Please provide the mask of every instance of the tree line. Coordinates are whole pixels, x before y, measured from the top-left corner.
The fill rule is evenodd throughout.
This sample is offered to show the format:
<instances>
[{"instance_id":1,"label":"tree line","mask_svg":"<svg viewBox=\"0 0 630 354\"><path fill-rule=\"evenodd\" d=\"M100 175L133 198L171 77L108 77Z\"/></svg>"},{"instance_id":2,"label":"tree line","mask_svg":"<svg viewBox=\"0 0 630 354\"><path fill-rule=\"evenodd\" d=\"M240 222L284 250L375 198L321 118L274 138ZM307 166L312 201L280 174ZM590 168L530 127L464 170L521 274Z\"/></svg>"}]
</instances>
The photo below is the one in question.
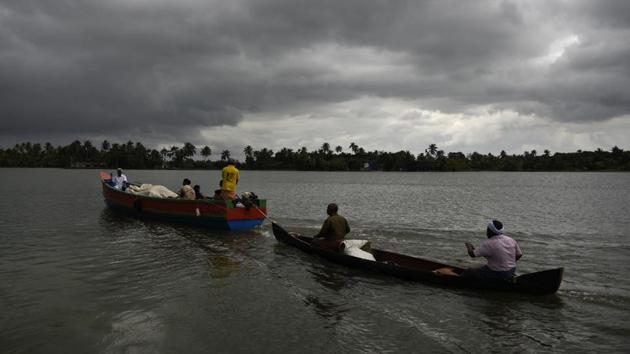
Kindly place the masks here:
<instances>
[{"instance_id":1,"label":"tree line","mask_svg":"<svg viewBox=\"0 0 630 354\"><path fill-rule=\"evenodd\" d=\"M598 149L594 151L581 151L552 154L548 149L539 154L536 150L526 151L522 154L508 154L502 150L498 155L477 153L445 152L432 143L422 153L415 155L408 151L389 152L376 150L368 151L352 142L346 152L342 146L331 147L330 143L324 143L318 150L308 151L305 146L298 149L283 148L276 151L266 148L256 150L248 145L243 150L245 161L235 161L240 169L273 170L344 171L376 170L381 171L630 171L630 151L625 151L615 146L609 151ZM231 157L230 150L223 150L215 160L211 159L213 152L209 146L198 147L190 143L158 150L145 147L141 142L111 143L105 139L98 148L88 140L81 142L77 140L66 146L25 142L6 149L0 147L0 167L50 167L73 168L114 168L118 167L137 169L221 169Z\"/></svg>"}]
</instances>

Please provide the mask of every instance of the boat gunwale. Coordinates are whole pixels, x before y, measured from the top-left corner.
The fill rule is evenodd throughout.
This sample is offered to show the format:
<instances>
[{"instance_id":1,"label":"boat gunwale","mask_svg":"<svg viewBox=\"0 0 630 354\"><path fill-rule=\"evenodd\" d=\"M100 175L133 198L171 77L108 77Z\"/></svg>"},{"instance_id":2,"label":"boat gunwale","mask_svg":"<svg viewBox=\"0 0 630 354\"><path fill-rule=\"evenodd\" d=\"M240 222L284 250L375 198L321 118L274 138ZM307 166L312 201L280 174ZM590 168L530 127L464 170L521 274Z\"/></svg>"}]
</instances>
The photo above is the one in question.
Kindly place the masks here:
<instances>
[{"instance_id":1,"label":"boat gunwale","mask_svg":"<svg viewBox=\"0 0 630 354\"><path fill-rule=\"evenodd\" d=\"M436 269L446 267L452 268L456 270L462 271L466 269L455 266L439 262L433 260L405 254L397 253L376 248L371 248L371 253L375 259L374 261L368 260L364 260L371 264L376 263L401 268L412 271L417 271L429 273L433 271L417 267L418 268L386 260L378 260L376 256L385 254L408 258L414 261L418 261L430 263L436 266ZM353 256L324 249L317 248L311 245L309 241L315 238L298 234L287 233L292 237L299 240L306 246L312 249L314 253L324 253L329 254L332 256L336 256L353 257L350 259L362 259ZM376 250L377 254L372 253Z\"/></svg>"}]
</instances>

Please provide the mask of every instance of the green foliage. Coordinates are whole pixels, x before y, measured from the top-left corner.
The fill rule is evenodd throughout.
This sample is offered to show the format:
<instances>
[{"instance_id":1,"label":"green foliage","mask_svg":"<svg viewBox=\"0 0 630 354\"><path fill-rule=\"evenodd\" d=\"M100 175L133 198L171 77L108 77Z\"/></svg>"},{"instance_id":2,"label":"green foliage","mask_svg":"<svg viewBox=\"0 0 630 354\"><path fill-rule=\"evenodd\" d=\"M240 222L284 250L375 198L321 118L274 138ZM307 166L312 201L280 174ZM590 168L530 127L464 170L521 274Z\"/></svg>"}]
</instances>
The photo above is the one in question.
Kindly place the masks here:
<instances>
[{"instance_id":1,"label":"green foliage","mask_svg":"<svg viewBox=\"0 0 630 354\"><path fill-rule=\"evenodd\" d=\"M367 151L352 141L346 154L339 145L333 151L329 143L324 143L319 150L309 152L305 146L298 149L283 148L276 152L267 148L256 150L251 146L244 147L245 162L237 165L242 169L279 170L358 171L363 170L404 171L630 171L630 151L625 151L615 146L610 150L582 151L552 154L548 149L539 154L536 150L526 151L521 155L509 155L502 150L498 156L490 154L484 155L476 152L466 155L461 152L446 153L431 143L424 152L416 156L408 151L389 152L379 151ZM158 150L147 148L140 142L113 143L102 141L100 150L88 140L83 143L77 140L65 146L25 142L6 149L0 148L0 167L7 167L124 168L147 169L170 168L176 169L217 168L223 167L231 155L229 150L222 150L219 161L208 160L213 151L207 146L199 150L191 143ZM202 159L194 160L198 150Z\"/></svg>"}]
</instances>

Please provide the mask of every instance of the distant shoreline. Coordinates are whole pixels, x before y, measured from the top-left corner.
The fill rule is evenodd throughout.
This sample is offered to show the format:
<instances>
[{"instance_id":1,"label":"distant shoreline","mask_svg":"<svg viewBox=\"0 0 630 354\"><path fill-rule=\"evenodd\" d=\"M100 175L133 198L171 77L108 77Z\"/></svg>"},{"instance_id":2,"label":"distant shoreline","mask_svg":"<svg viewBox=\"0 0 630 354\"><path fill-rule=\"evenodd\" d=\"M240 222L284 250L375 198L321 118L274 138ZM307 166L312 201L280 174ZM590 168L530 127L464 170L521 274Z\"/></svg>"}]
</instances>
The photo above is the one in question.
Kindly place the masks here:
<instances>
[{"instance_id":1,"label":"distant shoreline","mask_svg":"<svg viewBox=\"0 0 630 354\"><path fill-rule=\"evenodd\" d=\"M439 171L435 170L429 171L385 171L379 170L371 171L349 170L336 170L332 171L320 170L298 170L276 169L256 169L238 168L242 171L258 171L262 172L266 171L275 172L321 172L338 173L342 172L361 173L473 173L486 172L509 173L538 173L542 172L549 173L565 173L569 172L574 173L626 173L630 172L626 170L538 170L521 170L517 171L503 170L469 170L447 171ZM60 167L48 167L26 166L21 167L17 166L0 166L0 169L45 169L76 170L109 171L114 172L116 168L82 168ZM203 169L203 168L180 169L174 168L155 169L141 168L125 168L125 170L152 171L221 171L220 168Z\"/></svg>"},{"instance_id":2,"label":"distant shoreline","mask_svg":"<svg viewBox=\"0 0 630 354\"><path fill-rule=\"evenodd\" d=\"M525 151L521 154L508 154L503 150L497 155L479 153L445 152L432 143L422 152L416 155L408 151L367 151L353 142L348 147L347 153L342 146L333 147L325 142L320 149L309 152L305 146L298 149L283 148L276 151L267 148L255 149L249 145L243 149L244 161L238 161L231 158L232 153L228 150L221 151L219 160L210 160L214 153L209 146L197 147L190 143L158 150L145 147L142 143L129 141L121 144L102 141L100 150L88 140L83 143L77 140L66 146L54 146L48 142L44 144L25 142L6 149L0 148L0 167L27 167L93 169L112 169L116 168L158 170L220 170L231 160L240 170L304 171L344 171L369 172L373 171L396 172L488 172L493 171L516 172L601 172L630 171L630 152L614 146L609 150L579 151L567 153L544 151L540 154L537 150Z\"/></svg>"}]
</instances>

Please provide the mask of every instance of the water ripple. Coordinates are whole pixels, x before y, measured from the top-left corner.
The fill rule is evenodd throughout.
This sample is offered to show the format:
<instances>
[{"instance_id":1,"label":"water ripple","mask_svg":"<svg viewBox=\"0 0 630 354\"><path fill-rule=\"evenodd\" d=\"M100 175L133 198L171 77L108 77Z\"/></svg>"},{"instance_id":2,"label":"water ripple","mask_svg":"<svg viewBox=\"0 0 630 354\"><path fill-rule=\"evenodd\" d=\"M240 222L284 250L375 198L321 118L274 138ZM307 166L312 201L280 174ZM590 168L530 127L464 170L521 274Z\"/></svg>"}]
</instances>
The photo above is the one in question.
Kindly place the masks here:
<instances>
[{"instance_id":1,"label":"water ripple","mask_svg":"<svg viewBox=\"0 0 630 354\"><path fill-rule=\"evenodd\" d=\"M352 227L351 237L367 239L376 247L463 266L483 263L467 256L463 243L484 241L484 220L494 216L504 221L510 235L517 239L525 254L518 266L519 274L561 266L565 268L565 279L556 296L542 297L447 288L401 280L340 266L276 242L268 224L250 231L232 233L137 219L105 209L95 171L67 170L2 170L6 183L0 185L0 242L0 303L3 314L0 330L0 347L7 352L349 352L374 353L429 352L626 352L629 329L626 315L630 312L629 247L630 180L626 174L579 174L473 173L453 174L262 172L243 172L243 187L270 198L270 215L291 230L312 235L321 227L327 202L337 201ZM218 177L218 171L131 171L134 180L154 181L170 186L177 186L185 176L199 182ZM71 191L49 187L72 185Z\"/></svg>"}]
</instances>

